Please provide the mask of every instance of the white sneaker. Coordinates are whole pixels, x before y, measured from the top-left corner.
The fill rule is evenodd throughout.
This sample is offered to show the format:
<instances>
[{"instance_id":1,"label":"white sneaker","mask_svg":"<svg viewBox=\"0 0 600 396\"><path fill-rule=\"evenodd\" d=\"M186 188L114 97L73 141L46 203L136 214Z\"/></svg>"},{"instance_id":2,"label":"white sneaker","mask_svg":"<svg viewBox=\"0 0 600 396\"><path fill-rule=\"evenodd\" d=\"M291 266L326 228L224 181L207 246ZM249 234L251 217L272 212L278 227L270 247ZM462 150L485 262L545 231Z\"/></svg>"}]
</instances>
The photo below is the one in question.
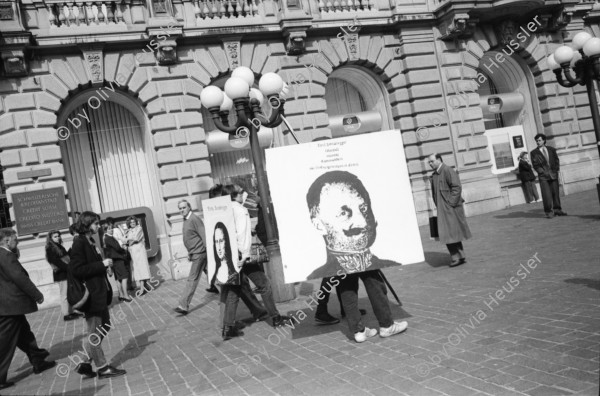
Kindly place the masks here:
<instances>
[{"instance_id":1,"label":"white sneaker","mask_svg":"<svg viewBox=\"0 0 600 396\"><path fill-rule=\"evenodd\" d=\"M408 325L407 321L397 322L395 321L390 327L384 328L380 328L380 337L385 338L385 337L389 337L402 332L406 330Z\"/></svg>"},{"instance_id":2,"label":"white sneaker","mask_svg":"<svg viewBox=\"0 0 600 396\"><path fill-rule=\"evenodd\" d=\"M358 343L361 343L365 341L369 338L374 337L378 333L377 329L372 329L365 327L365 330L362 332L358 332L354 334L355 341Z\"/></svg>"}]
</instances>

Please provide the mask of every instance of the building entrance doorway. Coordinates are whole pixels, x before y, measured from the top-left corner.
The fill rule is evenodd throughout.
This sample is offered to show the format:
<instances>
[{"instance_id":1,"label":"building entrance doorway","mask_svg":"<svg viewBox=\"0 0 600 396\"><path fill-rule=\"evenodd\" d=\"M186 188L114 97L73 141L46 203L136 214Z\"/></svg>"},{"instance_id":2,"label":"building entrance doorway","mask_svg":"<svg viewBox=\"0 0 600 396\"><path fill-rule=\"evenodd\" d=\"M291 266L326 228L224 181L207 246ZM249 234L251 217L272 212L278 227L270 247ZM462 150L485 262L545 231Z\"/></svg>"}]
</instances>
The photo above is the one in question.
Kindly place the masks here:
<instances>
[{"instance_id":1,"label":"building entrance doorway","mask_svg":"<svg viewBox=\"0 0 600 396\"><path fill-rule=\"evenodd\" d=\"M144 147L144 126L132 112L120 103L107 101L95 109L91 107L89 102L78 102L68 113L63 124L69 126L71 132L69 137L60 143L67 182L71 212L90 210L99 213L122 210L144 206L152 208L154 204L150 177ZM79 120L80 125L77 129L68 120ZM91 101L93 106L98 102Z\"/></svg>"}]
</instances>

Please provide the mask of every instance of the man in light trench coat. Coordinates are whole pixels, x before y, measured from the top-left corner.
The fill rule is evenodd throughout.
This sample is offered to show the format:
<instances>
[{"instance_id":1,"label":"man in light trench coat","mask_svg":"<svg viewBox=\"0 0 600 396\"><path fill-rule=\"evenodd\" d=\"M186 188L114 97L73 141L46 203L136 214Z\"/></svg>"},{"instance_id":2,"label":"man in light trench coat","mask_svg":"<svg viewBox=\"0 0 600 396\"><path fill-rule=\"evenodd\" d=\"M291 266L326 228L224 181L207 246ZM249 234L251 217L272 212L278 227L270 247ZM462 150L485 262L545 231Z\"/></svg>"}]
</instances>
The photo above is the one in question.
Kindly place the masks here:
<instances>
[{"instance_id":1,"label":"man in light trench coat","mask_svg":"<svg viewBox=\"0 0 600 396\"><path fill-rule=\"evenodd\" d=\"M459 177L455 170L443 163L441 155L434 153L428 157L428 163L434 171L431 177L431 184L433 199L437 209L437 222L438 226L439 240L446 245L451 255L451 260L450 267L457 266L466 262L466 257L463 248L462 241L471 238L471 233L466 220L463 204L465 202L461 196L462 189Z\"/></svg>"}]
</instances>

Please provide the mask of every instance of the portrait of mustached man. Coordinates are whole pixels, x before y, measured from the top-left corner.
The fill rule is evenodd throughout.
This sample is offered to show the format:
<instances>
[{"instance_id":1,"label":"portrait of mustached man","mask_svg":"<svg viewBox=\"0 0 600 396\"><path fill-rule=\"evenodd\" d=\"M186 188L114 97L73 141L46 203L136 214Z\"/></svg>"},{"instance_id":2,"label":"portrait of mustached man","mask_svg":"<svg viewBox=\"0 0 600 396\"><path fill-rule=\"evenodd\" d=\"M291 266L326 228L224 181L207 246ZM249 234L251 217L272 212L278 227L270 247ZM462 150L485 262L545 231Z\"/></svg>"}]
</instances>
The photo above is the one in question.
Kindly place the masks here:
<instances>
[{"instance_id":1,"label":"portrait of mustached man","mask_svg":"<svg viewBox=\"0 0 600 396\"><path fill-rule=\"evenodd\" d=\"M369 250L375 241L377 233L377 223L374 214L369 193L357 176L349 172L336 170L328 172L318 177L309 188L307 195L307 203L312 223L316 230L322 234L327 252L327 259L326 263L311 273L306 279L322 278L328 276L339 275L338 270L348 274L383 268L389 266L401 264L390 260L384 260L377 257Z\"/></svg>"}]
</instances>

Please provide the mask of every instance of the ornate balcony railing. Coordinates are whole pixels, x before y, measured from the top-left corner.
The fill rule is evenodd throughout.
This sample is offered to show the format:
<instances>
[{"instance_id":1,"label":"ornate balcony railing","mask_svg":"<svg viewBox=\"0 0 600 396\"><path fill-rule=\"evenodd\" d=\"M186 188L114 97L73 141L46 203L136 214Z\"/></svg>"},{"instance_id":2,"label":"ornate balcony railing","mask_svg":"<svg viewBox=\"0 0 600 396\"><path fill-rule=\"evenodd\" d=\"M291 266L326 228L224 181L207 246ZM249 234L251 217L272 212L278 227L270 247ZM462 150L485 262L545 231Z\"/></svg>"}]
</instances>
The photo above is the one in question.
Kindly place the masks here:
<instances>
[{"instance_id":1,"label":"ornate balcony railing","mask_svg":"<svg viewBox=\"0 0 600 396\"><path fill-rule=\"evenodd\" d=\"M197 23L205 19L235 19L250 18L259 16L259 11L258 0L196 0L194 3L194 11Z\"/></svg>"},{"instance_id":2,"label":"ornate balcony railing","mask_svg":"<svg viewBox=\"0 0 600 396\"><path fill-rule=\"evenodd\" d=\"M56 27L64 28L78 26L105 26L121 24L125 26L124 13L126 5L122 4L118 4L114 1L76 1L74 2L61 2L53 4L48 4L48 17L51 28Z\"/></svg>"},{"instance_id":3,"label":"ornate balcony railing","mask_svg":"<svg viewBox=\"0 0 600 396\"><path fill-rule=\"evenodd\" d=\"M319 9L321 13L326 15L331 13L346 12L375 11L376 9L376 5L374 0L332 0L319 0L318 5Z\"/></svg>"}]
</instances>

